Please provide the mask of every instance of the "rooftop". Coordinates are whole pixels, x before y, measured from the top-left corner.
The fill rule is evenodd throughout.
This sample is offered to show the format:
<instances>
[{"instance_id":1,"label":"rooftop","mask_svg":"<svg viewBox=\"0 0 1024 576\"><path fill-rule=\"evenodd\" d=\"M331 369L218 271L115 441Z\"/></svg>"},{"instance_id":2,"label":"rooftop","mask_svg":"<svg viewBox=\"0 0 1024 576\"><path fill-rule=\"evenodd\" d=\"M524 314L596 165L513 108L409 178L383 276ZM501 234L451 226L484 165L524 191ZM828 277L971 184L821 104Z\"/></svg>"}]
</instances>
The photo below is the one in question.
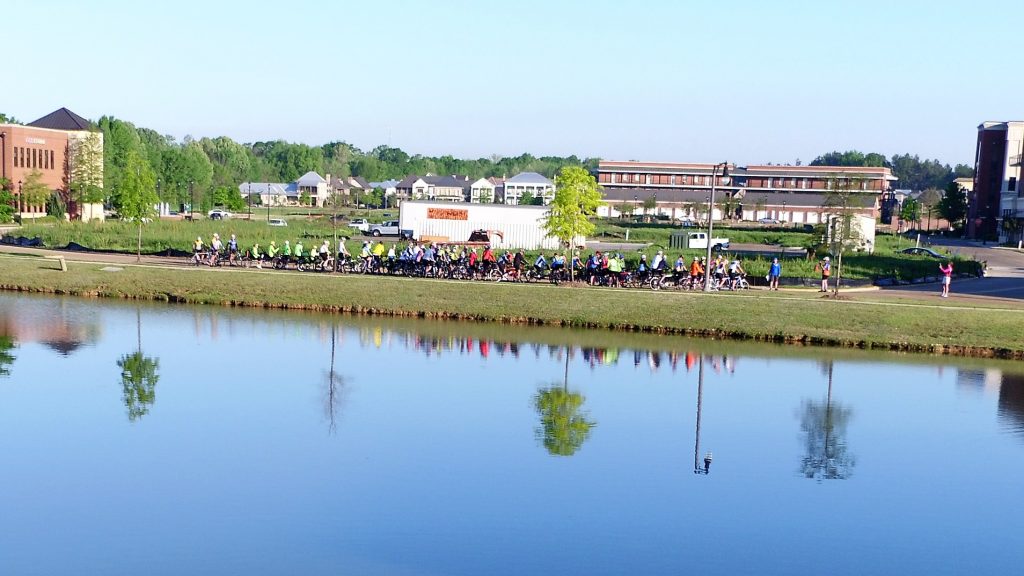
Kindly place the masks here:
<instances>
[{"instance_id":1,"label":"rooftop","mask_svg":"<svg viewBox=\"0 0 1024 576\"><path fill-rule=\"evenodd\" d=\"M506 184L514 184L553 185L552 181L540 174L535 172L522 172L512 177L505 181Z\"/></svg>"},{"instance_id":2,"label":"rooftop","mask_svg":"<svg viewBox=\"0 0 1024 576\"><path fill-rule=\"evenodd\" d=\"M83 131L92 129L92 123L84 118L63 107L45 116L27 124L27 126L47 129L71 131Z\"/></svg>"}]
</instances>

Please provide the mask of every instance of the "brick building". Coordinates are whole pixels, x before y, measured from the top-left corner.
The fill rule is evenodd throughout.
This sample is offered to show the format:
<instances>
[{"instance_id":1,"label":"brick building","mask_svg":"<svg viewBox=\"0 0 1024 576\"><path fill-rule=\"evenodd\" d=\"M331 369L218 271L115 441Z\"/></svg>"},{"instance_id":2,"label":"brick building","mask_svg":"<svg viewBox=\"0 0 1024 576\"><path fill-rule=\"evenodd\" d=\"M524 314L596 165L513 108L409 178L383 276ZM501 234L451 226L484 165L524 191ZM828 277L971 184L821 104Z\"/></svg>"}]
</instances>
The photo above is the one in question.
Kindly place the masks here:
<instances>
[{"instance_id":1,"label":"brick building","mask_svg":"<svg viewBox=\"0 0 1024 576\"><path fill-rule=\"evenodd\" d=\"M715 175L716 202L712 217L717 220L728 219L757 220L763 218L775 219L785 223L818 224L826 211L824 205L832 181L856 180L862 196L857 200L863 214L877 218L882 193L889 190L896 179L889 168L876 167L781 166L753 165L744 167L729 165L728 176ZM700 204L706 205L710 193L714 168L713 164L601 161L597 170L597 178L608 204L603 211L605 215L616 215L620 208L630 205L633 211L644 213L643 204L654 202L654 213L675 218L706 218L706 207L701 213ZM726 202L731 206L730 214L724 214L722 208Z\"/></svg>"},{"instance_id":2,"label":"brick building","mask_svg":"<svg viewBox=\"0 0 1024 576\"><path fill-rule=\"evenodd\" d=\"M13 188L17 212L24 218L46 216L45 205L30 205L21 198L21 189L24 183L33 172L39 172L41 182L52 191L64 190L70 180L70 169L69 156L77 141L92 133L90 122L65 108L62 108L26 125L0 124L0 176L6 179ZM102 158L102 133L96 133L99 139ZM102 174L102 166L97 173Z\"/></svg>"},{"instance_id":3,"label":"brick building","mask_svg":"<svg viewBox=\"0 0 1024 576\"><path fill-rule=\"evenodd\" d=\"M973 189L968 192L968 220L967 233L970 238L1006 241L1021 240L1021 227L1024 223L1024 199L1020 188L1022 152L1024 148L1024 122L986 122L979 125L976 151L975 174Z\"/></svg>"}]
</instances>

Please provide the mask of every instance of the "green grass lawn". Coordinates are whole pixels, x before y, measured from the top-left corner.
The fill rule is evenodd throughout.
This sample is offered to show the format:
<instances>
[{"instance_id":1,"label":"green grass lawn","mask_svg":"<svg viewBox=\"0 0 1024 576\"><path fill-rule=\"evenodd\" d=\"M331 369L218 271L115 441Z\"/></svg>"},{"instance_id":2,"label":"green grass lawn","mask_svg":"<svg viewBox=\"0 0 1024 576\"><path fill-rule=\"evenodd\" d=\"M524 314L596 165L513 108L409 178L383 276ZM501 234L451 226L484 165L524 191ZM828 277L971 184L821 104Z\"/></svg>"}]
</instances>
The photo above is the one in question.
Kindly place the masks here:
<instances>
[{"instance_id":1,"label":"green grass lawn","mask_svg":"<svg viewBox=\"0 0 1024 576\"><path fill-rule=\"evenodd\" d=\"M255 271L126 267L120 272L101 271L103 264L69 263L69 273L55 272L53 263L34 258L4 257L0 285L6 289L205 304L290 308L571 326L844 346L1024 358L1024 309L1003 307L961 308L946 303L920 302L893 303L860 294L839 301L806 294L759 292L728 294L674 293L537 285L515 285L359 276L341 276Z\"/></svg>"}]
</instances>

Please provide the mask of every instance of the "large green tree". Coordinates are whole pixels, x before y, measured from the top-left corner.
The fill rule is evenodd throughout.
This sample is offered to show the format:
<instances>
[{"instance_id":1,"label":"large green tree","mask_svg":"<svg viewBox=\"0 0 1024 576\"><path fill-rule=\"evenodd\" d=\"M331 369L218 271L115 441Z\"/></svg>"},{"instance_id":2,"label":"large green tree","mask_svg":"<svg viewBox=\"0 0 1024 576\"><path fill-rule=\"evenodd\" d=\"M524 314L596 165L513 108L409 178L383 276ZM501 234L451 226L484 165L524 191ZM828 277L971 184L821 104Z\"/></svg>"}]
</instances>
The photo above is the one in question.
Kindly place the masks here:
<instances>
[{"instance_id":1,"label":"large green tree","mask_svg":"<svg viewBox=\"0 0 1024 576\"><path fill-rule=\"evenodd\" d=\"M954 181L949 183L943 191L942 197L939 202L937 207L940 215L952 225L958 227L962 226L967 216L968 205L966 192L959 184Z\"/></svg>"},{"instance_id":2,"label":"large green tree","mask_svg":"<svg viewBox=\"0 0 1024 576\"><path fill-rule=\"evenodd\" d=\"M600 188L592 174L582 167L574 166L562 167L555 179L556 192L553 200L549 206L549 210L543 221L543 225L548 236L556 238L571 251L575 250L577 238L592 235L595 227L590 218L596 214L597 209L602 203ZM570 276L573 271L570 266Z\"/></svg>"}]
</instances>

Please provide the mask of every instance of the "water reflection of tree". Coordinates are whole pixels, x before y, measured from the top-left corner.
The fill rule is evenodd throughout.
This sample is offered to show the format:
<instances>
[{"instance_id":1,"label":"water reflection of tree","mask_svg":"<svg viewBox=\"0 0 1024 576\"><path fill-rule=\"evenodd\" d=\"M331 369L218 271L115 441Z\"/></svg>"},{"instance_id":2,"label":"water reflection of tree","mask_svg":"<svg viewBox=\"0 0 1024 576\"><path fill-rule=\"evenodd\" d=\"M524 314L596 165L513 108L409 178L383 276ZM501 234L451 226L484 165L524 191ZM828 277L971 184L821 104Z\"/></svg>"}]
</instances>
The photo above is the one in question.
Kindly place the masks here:
<instances>
[{"instance_id":1,"label":"water reflection of tree","mask_svg":"<svg viewBox=\"0 0 1024 576\"><path fill-rule=\"evenodd\" d=\"M852 410L832 401L833 364L830 360L825 366L828 378L827 396L824 402L807 400L803 401L800 412L801 420L801 429L804 435L805 454L802 460L802 473L808 478L814 478L818 480L847 479L851 477L856 461L855 456L851 454L846 440L847 426L852 417Z\"/></svg>"},{"instance_id":2,"label":"water reflection of tree","mask_svg":"<svg viewBox=\"0 0 1024 576\"><path fill-rule=\"evenodd\" d=\"M324 375L326 386L324 404L325 415L329 424L329 431L332 435L336 430L336 417L339 405L341 404L345 389L346 381L345 377L337 373L335 366L337 330L337 326L332 326L331 331L331 355L329 368Z\"/></svg>"},{"instance_id":3,"label":"water reflection of tree","mask_svg":"<svg viewBox=\"0 0 1024 576\"><path fill-rule=\"evenodd\" d=\"M537 437L551 455L562 456L572 456L588 438L592 428L597 424L589 419L587 413L581 410L586 398L581 393L568 391L568 373L569 351L566 349L565 362L565 375L561 384L554 383L548 388L538 391L534 399L535 407L540 417L540 425L535 430Z\"/></svg>"},{"instance_id":4,"label":"water reflection of tree","mask_svg":"<svg viewBox=\"0 0 1024 576\"><path fill-rule=\"evenodd\" d=\"M15 358L11 352L15 346L13 339L7 336L0 336L0 376L5 376L9 375L9 371L8 367L14 362Z\"/></svg>"},{"instance_id":5,"label":"water reflection of tree","mask_svg":"<svg viewBox=\"0 0 1024 576\"><path fill-rule=\"evenodd\" d=\"M155 401L155 387L159 380L159 360L144 355L141 345L141 312L137 308L137 346L135 352L123 355L117 362L117 366L121 369L122 400L126 407L129 420L133 422L147 414Z\"/></svg>"}]
</instances>

